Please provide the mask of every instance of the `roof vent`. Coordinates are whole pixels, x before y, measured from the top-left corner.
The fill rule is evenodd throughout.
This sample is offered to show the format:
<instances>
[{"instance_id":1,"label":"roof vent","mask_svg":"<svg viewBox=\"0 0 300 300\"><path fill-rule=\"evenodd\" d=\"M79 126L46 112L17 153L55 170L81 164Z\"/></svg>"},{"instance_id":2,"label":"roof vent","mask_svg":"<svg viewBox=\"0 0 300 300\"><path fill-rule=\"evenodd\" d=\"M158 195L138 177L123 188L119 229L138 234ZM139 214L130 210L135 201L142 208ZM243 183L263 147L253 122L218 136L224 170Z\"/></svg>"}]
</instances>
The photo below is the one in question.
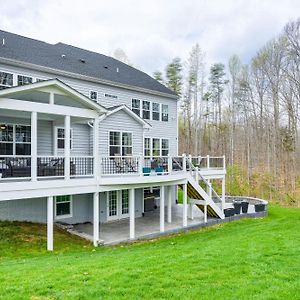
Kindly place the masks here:
<instances>
[{"instance_id":1,"label":"roof vent","mask_svg":"<svg viewBox=\"0 0 300 300\"><path fill-rule=\"evenodd\" d=\"M5 46L5 42L6 42L4 37L2 40L2 46Z\"/></svg>"},{"instance_id":2,"label":"roof vent","mask_svg":"<svg viewBox=\"0 0 300 300\"><path fill-rule=\"evenodd\" d=\"M62 54L61 57L64 58L67 56L64 54Z\"/></svg>"},{"instance_id":3,"label":"roof vent","mask_svg":"<svg viewBox=\"0 0 300 300\"><path fill-rule=\"evenodd\" d=\"M84 63L87 62L83 59L79 59L79 61L82 63Z\"/></svg>"},{"instance_id":4,"label":"roof vent","mask_svg":"<svg viewBox=\"0 0 300 300\"><path fill-rule=\"evenodd\" d=\"M119 72L119 68L117 66L116 71L118 74Z\"/></svg>"},{"instance_id":5,"label":"roof vent","mask_svg":"<svg viewBox=\"0 0 300 300\"><path fill-rule=\"evenodd\" d=\"M104 66L105 69L108 69L108 66Z\"/></svg>"}]
</instances>

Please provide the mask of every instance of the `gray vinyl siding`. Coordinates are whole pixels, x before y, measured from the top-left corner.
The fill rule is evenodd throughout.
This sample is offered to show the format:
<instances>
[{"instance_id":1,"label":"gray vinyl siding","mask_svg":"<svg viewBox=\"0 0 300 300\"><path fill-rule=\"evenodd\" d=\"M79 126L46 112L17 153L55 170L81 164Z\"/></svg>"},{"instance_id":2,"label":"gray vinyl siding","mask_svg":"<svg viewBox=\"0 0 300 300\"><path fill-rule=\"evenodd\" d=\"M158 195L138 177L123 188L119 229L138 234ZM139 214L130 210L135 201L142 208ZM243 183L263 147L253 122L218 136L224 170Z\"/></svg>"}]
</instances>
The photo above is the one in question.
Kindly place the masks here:
<instances>
[{"instance_id":1,"label":"gray vinyl siding","mask_svg":"<svg viewBox=\"0 0 300 300\"><path fill-rule=\"evenodd\" d=\"M22 199L7 201L0 201L0 220L13 221L25 221L43 223L47 222L47 198L31 198L29 199ZM71 224L83 223L88 222L93 222L93 195L91 194L72 195L72 217L70 218L55 219L56 222ZM100 222L103 223L107 221L107 192L103 193L100 193L100 205L99 209L100 217ZM135 217L141 217L142 215L143 189L135 189Z\"/></svg>"},{"instance_id":2,"label":"gray vinyl siding","mask_svg":"<svg viewBox=\"0 0 300 300\"><path fill-rule=\"evenodd\" d=\"M56 77L80 92L89 97L91 91L96 91L98 94L98 102L102 105L109 107L122 104L126 104L131 109L131 102L132 98L165 104L169 105L169 121L167 122L148 120L152 127L147 133L147 137L165 138L169 139L170 149L170 155L177 155L177 101L170 98L134 91L128 89L113 87L107 85L94 83L77 79L40 72L0 64L0 70L7 71L17 74L29 75L35 78L48 79ZM116 95L117 99L108 98L103 95L106 93Z\"/></svg>"},{"instance_id":3,"label":"gray vinyl siding","mask_svg":"<svg viewBox=\"0 0 300 300\"><path fill-rule=\"evenodd\" d=\"M121 110L104 119L100 124L100 132L99 147L100 155L105 156L109 156L109 132L114 131L131 132L132 134L133 151L133 155L137 156L142 154L143 150L143 126L125 112Z\"/></svg>"}]
</instances>

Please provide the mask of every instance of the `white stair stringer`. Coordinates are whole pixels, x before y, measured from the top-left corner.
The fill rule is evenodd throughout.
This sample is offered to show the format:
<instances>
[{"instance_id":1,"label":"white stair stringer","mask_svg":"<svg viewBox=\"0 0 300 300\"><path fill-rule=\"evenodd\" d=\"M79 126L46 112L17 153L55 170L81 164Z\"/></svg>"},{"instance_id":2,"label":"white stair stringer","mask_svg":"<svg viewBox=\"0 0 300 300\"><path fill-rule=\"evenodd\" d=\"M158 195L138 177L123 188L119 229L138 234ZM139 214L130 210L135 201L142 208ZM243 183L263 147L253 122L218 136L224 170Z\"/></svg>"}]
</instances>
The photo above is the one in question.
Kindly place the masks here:
<instances>
[{"instance_id":1,"label":"white stair stringer","mask_svg":"<svg viewBox=\"0 0 300 300\"><path fill-rule=\"evenodd\" d=\"M215 212L218 216L219 218L223 219L225 218L224 213L220 207L216 204L206 192L196 181L190 173L187 173L187 180L197 192L203 199L206 203L206 205L210 206ZM193 199L194 201L196 200L197 202L197 199ZM195 204L197 204L196 201ZM201 200L200 198L199 200Z\"/></svg>"}]
</instances>

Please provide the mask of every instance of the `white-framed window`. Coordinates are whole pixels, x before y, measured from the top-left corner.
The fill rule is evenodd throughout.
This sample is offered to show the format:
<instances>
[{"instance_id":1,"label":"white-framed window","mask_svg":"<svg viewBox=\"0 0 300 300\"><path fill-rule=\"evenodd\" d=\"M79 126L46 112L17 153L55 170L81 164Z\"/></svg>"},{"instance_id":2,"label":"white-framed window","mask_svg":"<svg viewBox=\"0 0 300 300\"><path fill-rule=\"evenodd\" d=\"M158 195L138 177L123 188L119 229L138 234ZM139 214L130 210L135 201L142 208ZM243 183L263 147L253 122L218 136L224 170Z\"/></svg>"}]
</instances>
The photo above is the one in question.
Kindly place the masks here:
<instances>
[{"instance_id":1,"label":"white-framed window","mask_svg":"<svg viewBox=\"0 0 300 300\"><path fill-rule=\"evenodd\" d=\"M117 191L109 191L108 194L108 218L112 219L117 218L118 214L118 196Z\"/></svg>"},{"instance_id":2,"label":"white-framed window","mask_svg":"<svg viewBox=\"0 0 300 300\"><path fill-rule=\"evenodd\" d=\"M90 91L90 99L96 101L97 101L98 95L96 91Z\"/></svg>"},{"instance_id":3,"label":"white-framed window","mask_svg":"<svg viewBox=\"0 0 300 300\"><path fill-rule=\"evenodd\" d=\"M152 156L159 156L161 155L160 150L161 150L160 139L158 138L153 138L152 141Z\"/></svg>"},{"instance_id":4,"label":"white-framed window","mask_svg":"<svg viewBox=\"0 0 300 300\"><path fill-rule=\"evenodd\" d=\"M124 215L128 214L129 212L129 191L127 188L126 190L122 190L121 193L121 207L122 205L121 210L121 214Z\"/></svg>"},{"instance_id":5,"label":"white-framed window","mask_svg":"<svg viewBox=\"0 0 300 300\"><path fill-rule=\"evenodd\" d=\"M163 121L167 122L169 118L169 110L168 105L162 104L162 121Z\"/></svg>"},{"instance_id":6,"label":"white-framed window","mask_svg":"<svg viewBox=\"0 0 300 300\"><path fill-rule=\"evenodd\" d=\"M13 74L11 73L4 72L0 72L0 90L10 87L14 86L13 85Z\"/></svg>"},{"instance_id":7,"label":"white-framed window","mask_svg":"<svg viewBox=\"0 0 300 300\"><path fill-rule=\"evenodd\" d=\"M109 133L109 155L112 156L120 155L125 156L131 156L132 154L132 147L133 149L132 142L132 133L128 132L112 131L110 132Z\"/></svg>"},{"instance_id":8,"label":"white-framed window","mask_svg":"<svg viewBox=\"0 0 300 300\"><path fill-rule=\"evenodd\" d=\"M70 195L62 195L60 196L56 196L55 199L55 218L57 219L68 218L72 217L72 196Z\"/></svg>"},{"instance_id":9,"label":"white-framed window","mask_svg":"<svg viewBox=\"0 0 300 300\"><path fill-rule=\"evenodd\" d=\"M118 97L118 96L106 93L103 95L108 98L117 99Z\"/></svg>"},{"instance_id":10,"label":"white-framed window","mask_svg":"<svg viewBox=\"0 0 300 300\"><path fill-rule=\"evenodd\" d=\"M144 156L146 157L150 157L151 155L151 139L149 138L145 138L144 141Z\"/></svg>"},{"instance_id":11,"label":"white-framed window","mask_svg":"<svg viewBox=\"0 0 300 300\"><path fill-rule=\"evenodd\" d=\"M154 120L159 121L160 119L160 104L155 102L153 102L152 105L152 120Z\"/></svg>"},{"instance_id":12,"label":"white-framed window","mask_svg":"<svg viewBox=\"0 0 300 300\"><path fill-rule=\"evenodd\" d=\"M33 82L33 78L28 76L18 75L17 78L17 82L18 86L29 84L31 84Z\"/></svg>"},{"instance_id":13,"label":"white-framed window","mask_svg":"<svg viewBox=\"0 0 300 300\"><path fill-rule=\"evenodd\" d=\"M65 147L65 129L62 127L56 127L56 148L59 150L63 150ZM72 149L73 145L73 131L74 130L70 129L70 149Z\"/></svg>"},{"instance_id":14,"label":"white-framed window","mask_svg":"<svg viewBox=\"0 0 300 300\"><path fill-rule=\"evenodd\" d=\"M158 138L153 138L145 137L144 140L144 156L168 156L169 154L169 141L168 139Z\"/></svg>"},{"instance_id":15,"label":"white-framed window","mask_svg":"<svg viewBox=\"0 0 300 300\"><path fill-rule=\"evenodd\" d=\"M167 139L162 139L161 142L161 146L162 156L168 156L169 154L169 140Z\"/></svg>"},{"instance_id":16,"label":"white-framed window","mask_svg":"<svg viewBox=\"0 0 300 300\"><path fill-rule=\"evenodd\" d=\"M150 119L150 102L148 101L144 101L142 102L143 106L142 115L143 119L151 120Z\"/></svg>"},{"instance_id":17,"label":"white-framed window","mask_svg":"<svg viewBox=\"0 0 300 300\"><path fill-rule=\"evenodd\" d=\"M132 111L139 116L140 116L141 110L141 101L138 99L132 99Z\"/></svg>"},{"instance_id":18,"label":"white-framed window","mask_svg":"<svg viewBox=\"0 0 300 300\"><path fill-rule=\"evenodd\" d=\"M0 155L31 155L31 125L4 124L0 124Z\"/></svg>"}]
</instances>

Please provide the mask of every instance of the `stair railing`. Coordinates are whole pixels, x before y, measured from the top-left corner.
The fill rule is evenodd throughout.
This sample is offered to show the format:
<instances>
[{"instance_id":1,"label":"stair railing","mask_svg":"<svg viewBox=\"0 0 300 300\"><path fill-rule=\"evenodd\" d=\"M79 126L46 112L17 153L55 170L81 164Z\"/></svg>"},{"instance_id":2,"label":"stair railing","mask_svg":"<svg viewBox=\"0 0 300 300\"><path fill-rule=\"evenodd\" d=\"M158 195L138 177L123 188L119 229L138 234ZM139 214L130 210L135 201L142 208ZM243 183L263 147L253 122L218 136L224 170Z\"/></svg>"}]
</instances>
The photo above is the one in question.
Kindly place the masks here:
<instances>
[{"instance_id":1,"label":"stair railing","mask_svg":"<svg viewBox=\"0 0 300 300\"><path fill-rule=\"evenodd\" d=\"M198 167L195 167L192 163L189 157L187 160L187 163L189 172L193 178L194 178L198 185L200 180L203 181L206 186L206 188L209 192L206 191L207 193L210 197L215 203L222 203L222 199L221 198L213 188L211 183L206 180L201 174L199 171ZM216 201L215 202L215 197L218 200Z\"/></svg>"}]
</instances>

